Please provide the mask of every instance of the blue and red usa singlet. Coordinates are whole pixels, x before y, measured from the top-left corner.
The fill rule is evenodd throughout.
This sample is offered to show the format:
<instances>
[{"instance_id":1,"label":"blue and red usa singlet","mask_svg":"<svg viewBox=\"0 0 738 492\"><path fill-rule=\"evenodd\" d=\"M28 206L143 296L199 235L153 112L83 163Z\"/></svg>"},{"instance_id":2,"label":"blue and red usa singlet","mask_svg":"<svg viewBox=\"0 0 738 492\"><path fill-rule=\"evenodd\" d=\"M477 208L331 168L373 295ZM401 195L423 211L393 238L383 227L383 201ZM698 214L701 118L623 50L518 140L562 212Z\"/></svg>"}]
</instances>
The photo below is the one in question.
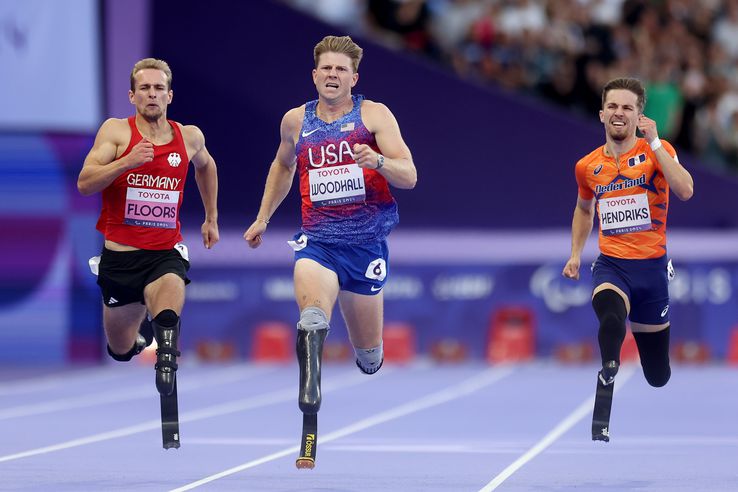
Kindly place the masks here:
<instances>
[{"instance_id":1,"label":"blue and red usa singlet","mask_svg":"<svg viewBox=\"0 0 738 492\"><path fill-rule=\"evenodd\" d=\"M398 222L397 204L390 192L387 180L377 171L370 169L362 169L354 162L353 151L354 144L366 144L379 153L374 135L365 127L361 118L361 107L364 96L352 95L353 107L350 112L332 123L326 123L317 116L316 109L318 101L314 100L305 104L305 114L296 147L296 163L299 175L302 209L302 230L310 238L324 242L338 244L357 244L384 240Z\"/></svg>"},{"instance_id":2,"label":"blue and red usa singlet","mask_svg":"<svg viewBox=\"0 0 738 492\"><path fill-rule=\"evenodd\" d=\"M173 130L174 139L166 145L154 146L154 159L117 177L109 186L102 191L102 209L96 227L108 240L142 249L155 250L164 250L173 248L181 239L179 215L189 163L185 145L179 126L174 121L168 120ZM131 141L121 157L129 154L131 150L142 138L136 126L135 117L129 117L128 122L131 129Z\"/></svg>"}]
</instances>

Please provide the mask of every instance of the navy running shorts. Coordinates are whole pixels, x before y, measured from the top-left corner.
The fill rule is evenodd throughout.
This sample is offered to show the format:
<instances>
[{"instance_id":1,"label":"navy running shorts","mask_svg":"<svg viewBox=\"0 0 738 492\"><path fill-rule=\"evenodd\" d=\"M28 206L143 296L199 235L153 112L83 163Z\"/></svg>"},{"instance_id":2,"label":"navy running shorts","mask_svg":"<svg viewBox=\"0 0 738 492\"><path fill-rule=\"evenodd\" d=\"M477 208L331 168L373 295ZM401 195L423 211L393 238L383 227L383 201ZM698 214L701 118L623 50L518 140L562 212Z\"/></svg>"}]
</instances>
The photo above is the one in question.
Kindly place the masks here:
<instances>
[{"instance_id":1,"label":"navy running shorts","mask_svg":"<svg viewBox=\"0 0 738 492\"><path fill-rule=\"evenodd\" d=\"M313 260L337 274L340 289L363 295L376 295L384 287L388 274L388 247L385 240L375 242L356 245L325 243L309 238L302 232L295 235L292 241L288 241L295 251L295 261L304 258Z\"/></svg>"},{"instance_id":2,"label":"navy running shorts","mask_svg":"<svg viewBox=\"0 0 738 492\"><path fill-rule=\"evenodd\" d=\"M670 261L666 255L653 259L622 259L601 254L592 265L592 272L593 286L596 287L604 283L611 283L621 289L628 297L630 301L630 321L643 324L660 325L669 322L669 297L668 284L673 276L673 269Z\"/></svg>"}]
</instances>

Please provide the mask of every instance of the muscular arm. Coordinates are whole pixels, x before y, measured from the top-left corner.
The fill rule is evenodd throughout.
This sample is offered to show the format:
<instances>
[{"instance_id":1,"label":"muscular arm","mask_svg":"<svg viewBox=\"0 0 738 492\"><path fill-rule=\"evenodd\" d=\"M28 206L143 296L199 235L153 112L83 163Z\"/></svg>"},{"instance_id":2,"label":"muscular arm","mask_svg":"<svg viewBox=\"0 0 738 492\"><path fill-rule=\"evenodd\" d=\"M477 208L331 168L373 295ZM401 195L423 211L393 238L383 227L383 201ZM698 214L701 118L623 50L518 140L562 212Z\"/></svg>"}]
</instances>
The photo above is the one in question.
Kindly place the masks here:
<instances>
[{"instance_id":1,"label":"muscular arm","mask_svg":"<svg viewBox=\"0 0 738 492\"><path fill-rule=\"evenodd\" d=\"M417 171L412 158L411 152L401 136L399 126L394 116L385 105L366 100L362 106L362 118L369 129L374 135L380 151L385 158L383 167L378 170L392 186L404 189L411 189L415 187L417 180ZM365 145L358 145L355 151L355 159L360 167L376 169L378 156L372 149Z\"/></svg>"},{"instance_id":2,"label":"muscular arm","mask_svg":"<svg viewBox=\"0 0 738 492\"><path fill-rule=\"evenodd\" d=\"M654 152L670 188L679 199L684 201L688 200L693 196L694 186L693 179L688 171L678 162L674 159L662 145Z\"/></svg>"},{"instance_id":3,"label":"muscular arm","mask_svg":"<svg viewBox=\"0 0 738 492\"><path fill-rule=\"evenodd\" d=\"M219 240L217 199L218 189L217 167L215 161L206 148L204 135L198 127L190 125L183 128L183 135L187 145L194 152L191 160L195 169L195 177L205 212L205 220L201 228L204 246L209 249Z\"/></svg>"},{"instance_id":4,"label":"muscular arm","mask_svg":"<svg viewBox=\"0 0 738 492\"><path fill-rule=\"evenodd\" d=\"M295 108L284 115L280 127L280 143L276 156L271 165L267 178L265 188L257 218L245 233L244 238L253 249L261 244L261 236L265 232L268 221L290 191L296 169L295 152L296 132L300 129L302 118L300 108Z\"/></svg>"},{"instance_id":5,"label":"muscular arm","mask_svg":"<svg viewBox=\"0 0 738 492\"><path fill-rule=\"evenodd\" d=\"M581 254L593 227L594 211L594 199L586 200L578 197L572 221L572 238L571 255L562 273L566 278L579 279L579 270L581 262Z\"/></svg>"},{"instance_id":6,"label":"muscular arm","mask_svg":"<svg viewBox=\"0 0 738 492\"><path fill-rule=\"evenodd\" d=\"M671 189L678 198L685 201L692 197L694 184L690 173L678 162L669 153L662 145L654 152L663 173ZM658 135L655 121L643 115L639 115L638 128L642 132L644 137L650 144L658 138Z\"/></svg>"},{"instance_id":7,"label":"muscular arm","mask_svg":"<svg viewBox=\"0 0 738 492\"><path fill-rule=\"evenodd\" d=\"M101 191L107 187L119 176L125 172L152 160L154 155L152 143L143 140L136 145L129 154L122 158L116 159L119 147L127 145L130 138L130 131L125 120L111 118L105 121L98 131L93 147L85 158L83 167L79 175L77 184L79 192L83 195L87 196Z\"/></svg>"}]
</instances>

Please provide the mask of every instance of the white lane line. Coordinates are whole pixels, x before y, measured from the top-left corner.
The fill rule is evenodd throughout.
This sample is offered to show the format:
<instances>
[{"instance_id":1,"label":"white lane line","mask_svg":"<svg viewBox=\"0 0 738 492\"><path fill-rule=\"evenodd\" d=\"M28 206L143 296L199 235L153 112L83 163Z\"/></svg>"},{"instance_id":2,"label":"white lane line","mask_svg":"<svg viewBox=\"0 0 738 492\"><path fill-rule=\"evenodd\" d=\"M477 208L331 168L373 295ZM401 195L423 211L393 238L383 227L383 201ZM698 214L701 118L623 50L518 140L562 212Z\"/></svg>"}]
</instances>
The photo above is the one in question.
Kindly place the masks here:
<instances>
[{"instance_id":1,"label":"white lane line","mask_svg":"<svg viewBox=\"0 0 738 492\"><path fill-rule=\"evenodd\" d=\"M318 439L321 444L330 442L380 424L448 402L473 393L510 375L514 369L510 367L495 367L445 389L401 405L333 431ZM228 469L172 490L170 492L184 492L234 474L299 452L299 444Z\"/></svg>"},{"instance_id":2,"label":"white lane line","mask_svg":"<svg viewBox=\"0 0 738 492\"><path fill-rule=\"evenodd\" d=\"M392 453L423 454L510 454L524 452L528 443L493 443L477 441L454 441L446 443L437 440L412 442L407 440L393 443L375 440L371 442L360 441L342 440L340 444L334 443L324 444L321 437L321 450L326 451L358 452L363 453L372 452L383 453L388 452ZM246 447L251 446L286 446L294 443L294 438L188 438L187 445L209 445Z\"/></svg>"},{"instance_id":3,"label":"white lane line","mask_svg":"<svg viewBox=\"0 0 738 492\"><path fill-rule=\"evenodd\" d=\"M76 409L146 398L151 398L153 394L152 388L139 386L133 389L118 388L89 395L80 395L64 398L0 409L0 421L15 418L21 418L67 410ZM196 379L185 378L184 384L181 385L181 392L188 392L205 387L212 387L248 379L266 372L266 368L255 367L239 368L232 368L203 376Z\"/></svg>"},{"instance_id":4,"label":"white lane line","mask_svg":"<svg viewBox=\"0 0 738 492\"><path fill-rule=\"evenodd\" d=\"M391 441L376 439L345 439L337 443L321 444L322 451L332 451L368 453L441 454L521 454L529 448L529 441L508 441L468 440L460 441L456 439L412 440L403 439ZM722 446L731 447L738 446L738 437L704 437L687 435L683 436L655 436L617 437L618 449L608 452L617 454L652 453L651 447L667 447L678 448L686 446L718 447ZM214 437L189 437L186 445L247 447L280 446L287 446L294 443L294 438L282 437L244 438ZM579 439L560 439L556 450L549 450L549 453L568 455L591 455L592 451L590 442Z\"/></svg>"},{"instance_id":5,"label":"white lane line","mask_svg":"<svg viewBox=\"0 0 738 492\"><path fill-rule=\"evenodd\" d=\"M180 423L200 420L224 415L288 401L296 400L296 387L292 387L257 396L246 398L185 413L180 416ZM151 420L142 423L55 444L8 455L0 456L0 463L37 455L46 454L71 448L127 436L160 428L161 424L160 420ZM354 386L371 381L376 381L378 377L369 378L353 369L343 377L336 378L333 382L323 385L324 391L329 392L344 387ZM377 374L382 377L394 371L389 368L384 374Z\"/></svg>"},{"instance_id":6,"label":"white lane line","mask_svg":"<svg viewBox=\"0 0 738 492\"><path fill-rule=\"evenodd\" d=\"M68 387L70 383L81 382L87 383L101 381L106 381L125 377L125 372L113 367L107 369L96 367L94 368L75 370L58 374L21 379L17 379L0 383L0 397L21 394L61 389Z\"/></svg>"},{"instance_id":7,"label":"white lane line","mask_svg":"<svg viewBox=\"0 0 738 492\"><path fill-rule=\"evenodd\" d=\"M558 424L545 436L532 447L495 477L485 486L478 492L490 492L496 489L508 478L552 444L581 420L592 413L594 401L594 395L593 395L580 404L575 410ZM617 393L625 384L635 372L637 366L630 365L622 369L617 379L617 383L613 393Z\"/></svg>"},{"instance_id":8,"label":"white lane line","mask_svg":"<svg viewBox=\"0 0 738 492\"><path fill-rule=\"evenodd\" d=\"M393 443L378 441L352 440L344 440L339 444L333 443L322 446L322 450L366 453L370 452L385 453L430 454L512 454L525 452L529 445L528 441L500 441L491 443L486 441L464 441L452 440L446 443L442 440L426 441L407 441L403 440ZM733 447L738 446L738 437L660 436L646 436L637 438L617 437L618 449L610 452L618 454L651 453L651 448L671 447L675 448L687 446L717 447L722 446ZM264 438L188 437L187 446L199 445L230 446L238 447L285 446L294 443L294 438L281 437ZM588 441L558 440L559 445L556 450L549 450L550 453L570 455L589 455L593 452Z\"/></svg>"}]
</instances>

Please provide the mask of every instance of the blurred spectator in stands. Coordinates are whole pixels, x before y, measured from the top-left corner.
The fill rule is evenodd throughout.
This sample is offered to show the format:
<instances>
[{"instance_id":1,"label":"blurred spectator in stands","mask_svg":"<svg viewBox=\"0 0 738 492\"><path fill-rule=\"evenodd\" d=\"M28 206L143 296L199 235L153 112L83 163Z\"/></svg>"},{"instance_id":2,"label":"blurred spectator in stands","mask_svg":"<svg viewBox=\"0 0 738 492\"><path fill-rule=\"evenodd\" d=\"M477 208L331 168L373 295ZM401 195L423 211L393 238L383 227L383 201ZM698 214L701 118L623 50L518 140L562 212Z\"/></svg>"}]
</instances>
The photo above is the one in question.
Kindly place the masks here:
<instances>
[{"instance_id":1,"label":"blurred spectator in stands","mask_svg":"<svg viewBox=\"0 0 738 492\"><path fill-rule=\"evenodd\" d=\"M345 0L364 15L374 37L391 46L425 54L440 60L461 76L522 93L535 93L558 105L588 114L597 114L601 103L599 89L605 81L618 76L636 77L648 82L649 112L656 119L659 129L682 149L699 151L724 168L738 168L730 136L735 130L734 117L738 96L738 0L352 0ZM316 0L321 4L335 4L335 14L346 11L343 0ZM284 0L291 3L314 3L306 0Z\"/></svg>"},{"instance_id":2,"label":"blurred spectator in stands","mask_svg":"<svg viewBox=\"0 0 738 492\"><path fill-rule=\"evenodd\" d=\"M723 10L723 15L714 22L713 33L713 40L722 47L733 61L738 60L738 0L727 0Z\"/></svg>"},{"instance_id":3,"label":"blurred spectator in stands","mask_svg":"<svg viewBox=\"0 0 738 492\"><path fill-rule=\"evenodd\" d=\"M291 4L295 7L305 12L315 16L327 23L338 26L353 32L358 31L363 31L364 25L361 20L363 19L366 11L366 0L292 0Z\"/></svg>"},{"instance_id":4,"label":"blurred spectator in stands","mask_svg":"<svg viewBox=\"0 0 738 492\"><path fill-rule=\"evenodd\" d=\"M543 7L542 2L530 0L509 0L504 3L498 19L498 24L499 30L514 38L521 36L526 32L537 34L543 31L547 20L545 11Z\"/></svg>"},{"instance_id":5,"label":"blurred spectator in stands","mask_svg":"<svg viewBox=\"0 0 738 492\"><path fill-rule=\"evenodd\" d=\"M678 134L675 140L676 145L689 151L694 151L693 136L695 132L695 120L698 108L702 106L705 102L708 85L708 79L706 75L704 59L700 50L699 44L695 41L685 49L684 58L684 71L681 81L681 90L684 97L684 104L682 110L682 123Z\"/></svg>"},{"instance_id":6,"label":"blurred spectator in stands","mask_svg":"<svg viewBox=\"0 0 738 492\"><path fill-rule=\"evenodd\" d=\"M683 98L677 78L679 74L675 60L663 58L653 64L649 80L645 85L648 96L644 112L655 121L661 137L673 141L680 129L683 104Z\"/></svg>"},{"instance_id":7,"label":"blurred spectator in stands","mask_svg":"<svg viewBox=\"0 0 738 492\"><path fill-rule=\"evenodd\" d=\"M431 34L435 39L440 49L446 56L446 61L450 61L451 55L465 40L473 23L482 17L485 12L485 5L477 0L441 0L433 2L429 5L432 17L429 27Z\"/></svg>"},{"instance_id":8,"label":"blurred spectator in stands","mask_svg":"<svg viewBox=\"0 0 738 492\"><path fill-rule=\"evenodd\" d=\"M575 109L579 96L575 91L576 85L576 68L572 58L566 58L558 63L550 77L539 85L539 92L546 98L560 106L570 109Z\"/></svg>"},{"instance_id":9,"label":"blurred spectator in stands","mask_svg":"<svg viewBox=\"0 0 738 492\"><path fill-rule=\"evenodd\" d=\"M736 118L738 111L738 106L735 102L737 96L725 90L728 84L725 79L716 79L709 95L706 99L706 103L698 110L695 119L695 128L694 143L696 149L708 165L714 166L722 170L738 170L738 126Z\"/></svg>"},{"instance_id":10,"label":"blurred spectator in stands","mask_svg":"<svg viewBox=\"0 0 738 492\"><path fill-rule=\"evenodd\" d=\"M430 13L426 0L367 0L367 21L373 32L380 31L393 33L398 36L400 44L407 49L414 52L422 52L434 57L438 57L438 50L429 28L430 22Z\"/></svg>"}]
</instances>

